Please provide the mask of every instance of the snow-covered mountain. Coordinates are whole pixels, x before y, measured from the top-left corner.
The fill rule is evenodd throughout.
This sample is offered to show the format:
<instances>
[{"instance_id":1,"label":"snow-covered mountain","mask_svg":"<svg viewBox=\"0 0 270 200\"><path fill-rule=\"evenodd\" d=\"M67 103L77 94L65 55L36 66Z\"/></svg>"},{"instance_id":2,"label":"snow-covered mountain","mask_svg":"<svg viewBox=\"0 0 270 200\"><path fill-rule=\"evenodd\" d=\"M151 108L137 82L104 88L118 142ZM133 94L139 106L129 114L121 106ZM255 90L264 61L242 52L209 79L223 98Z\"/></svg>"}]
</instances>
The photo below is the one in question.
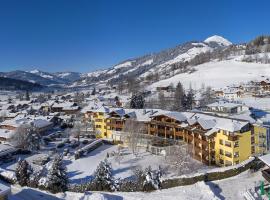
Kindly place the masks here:
<instances>
[{"instance_id":1,"label":"snow-covered mountain","mask_svg":"<svg viewBox=\"0 0 270 200\"><path fill-rule=\"evenodd\" d=\"M38 83L38 84L46 86L57 85L64 85L72 83L72 82L81 78L81 74L76 72L64 72L50 73L38 70L39 69L33 69L35 70L27 71L23 71L19 70L8 72L0 72L0 76L2 77L11 78L34 83Z\"/></svg>"},{"instance_id":2,"label":"snow-covered mountain","mask_svg":"<svg viewBox=\"0 0 270 200\"><path fill-rule=\"evenodd\" d=\"M79 80L74 82L72 86L84 86L102 81L114 83L127 79L129 77L144 78L151 75L158 73L161 77L159 78L167 78L163 76L172 76L179 73L187 72L191 72L193 69L191 65L196 65L196 60L200 54L204 54L221 51L230 47L232 43L226 39L220 36L214 36L210 37L203 41L194 41L188 42L166 50L156 53L149 54L138 58L126 60L108 69L91 72L84 76Z\"/></svg>"},{"instance_id":3,"label":"snow-covered mountain","mask_svg":"<svg viewBox=\"0 0 270 200\"><path fill-rule=\"evenodd\" d=\"M228 46L232 45L232 43L226 39L220 36L215 35L213 36L212 36L204 40L204 42L209 44L212 43L216 43L222 46Z\"/></svg>"},{"instance_id":4,"label":"snow-covered mountain","mask_svg":"<svg viewBox=\"0 0 270 200\"><path fill-rule=\"evenodd\" d=\"M43 76L39 75L37 71L35 70L34 72L36 73L26 72L28 71L15 70L17 71L6 72L2 72L1 71L0 76L8 78L18 79L19 80L26 81L34 83L38 83L38 84L47 86L57 84L59 84L59 82L50 77L50 79L47 74L44 73Z\"/></svg>"},{"instance_id":5,"label":"snow-covered mountain","mask_svg":"<svg viewBox=\"0 0 270 200\"><path fill-rule=\"evenodd\" d=\"M82 74L78 72L55 72L57 73L52 73L59 78L60 78L66 81L67 82L72 82L80 79L81 77L82 79L83 74Z\"/></svg>"},{"instance_id":6,"label":"snow-covered mountain","mask_svg":"<svg viewBox=\"0 0 270 200\"><path fill-rule=\"evenodd\" d=\"M109 68L86 73L70 72L64 72L50 73L37 70L32 70L28 72L24 71L0 72L0 76L24 80L43 85L60 85L64 87L85 87L102 84L103 85L108 83L112 85L127 81L131 78L139 79L142 82L147 82L147 88L152 89L158 86L163 86L180 81L187 87L191 82L193 87L199 88L202 83L216 87L220 87L225 86L230 83L242 82L257 78L267 74L270 67L270 37L258 37L252 41L246 44L234 44L228 40L220 36L214 35L202 41L190 41L172 48L155 53L151 53L137 58L129 59L123 61Z\"/></svg>"}]
</instances>

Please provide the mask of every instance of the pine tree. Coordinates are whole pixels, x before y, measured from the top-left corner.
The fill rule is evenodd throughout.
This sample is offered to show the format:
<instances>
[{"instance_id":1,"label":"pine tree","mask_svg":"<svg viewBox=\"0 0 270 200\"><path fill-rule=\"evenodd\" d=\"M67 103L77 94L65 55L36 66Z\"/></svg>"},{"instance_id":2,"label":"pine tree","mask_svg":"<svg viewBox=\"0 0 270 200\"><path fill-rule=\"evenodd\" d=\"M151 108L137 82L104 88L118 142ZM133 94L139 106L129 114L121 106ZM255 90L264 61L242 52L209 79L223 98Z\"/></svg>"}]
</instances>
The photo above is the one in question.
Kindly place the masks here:
<instances>
[{"instance_id":1,"label":"pine tree","mask_svg":"<svg viewBox=\"0 0 270 200\"><path fill-rule=\"evenodd\" d=\"M94 88L91 94L91 95L95 95L96 93L96 88Z\"/></svg>"},{"instance_id":2,"label":"pine tree","mask_svg":"<svg viewBox=\"0 0 270 200\"><path fill-rule=\"evenodd\" d=\"M194 94L194 92L192 88L191 89L191 85L190 88L186 96L185 104L185 108L189 110L192 110L193 108Z\"/></svg>"},{"instance_id":3,"label":"pine tree","mask_svg":"<svg viewBox=\"0 0 270 200\"><path fill-rule=\"evenodd\" d=\"M103 161L101 161L96 170L94 174L94 179L92 180L92 184L94 189L100 191L115 191L118 189L118 185L117 181L113 178L111 165L106 159Z\"/></svg>"},{"instance_id":4,"label":"pine tree","mask_svg":"<svg viewBox=\"0 0 270 200\"><path fill-rule=\"evenodd\" d=\"M15 173L17 180L19 184L19 185L23 186L27 186L29 182L31 173L32 173L32 169L28 162L25 160L20 160L17 165L17 167L15 171Z\"/></svg>"},{"instance_id":5,"label":"pine tree","mask_svg":"<svg viewBox=\"0 0 270 200\"><path fill-rule=\"evenodd\" d=\"M26 101L29 101L30 99L29 91L27 89L25 96Z\"/></svg>"},{"instance_id":6,"label":"pine tree","mask_svg":"<svg viewBox=\"0 0 270 200\"><path fill-rule=\"evenodd\" d=\"M67 174L65 166L63 164L63 157L59 155L57 155L54 159L52 164L49 169L48 174L48 182L47 189L53 193L62 192L63 192L67 190L68 182Z\"/></svg>"},{"instance_id":7,"label":"pine tree","mask_svg":"<svg viewBox=\"0 0 270 200\"><path fill-rule=\"evenodd\" d=\"M158 170L155 174L152 170L150 166L149 167L145 169L144 176L143 186L143 190L146 191L156 190L161 188L161 186L162 180L161 182L162 172L160 167L160 165Z\"/></svg>"},{"instance_id":8,"label":"pine tree","mask_svg":"<svg viewBox=\"0 0 270 200\"><path fill-rule=\"evenodd\" d=\"M183 110L185 98L185 92L181 83L179 81L176 87L174 99L174 109L175 111L179 111Z\"/></svg>"},{"instance_id":9,"label":"pine tree","mask_svg":"<svg viewBox=\"0 0 270 200\"><path fill-rule=\"evenodd\" d=\"M160 165L156 174L155 179L156 188L159 189L161 188L162 180L161 179L163 175L163 173L161 168Z\"/></svg>"},{"instance_id":10,"label":"pine tree","mask_svg":"<svg viewBox=\"0 0 270 200\"><path fill-rule=\"evenodd\" d=\"M142 94L133 94L131 98L130 107L131 108L136 109L140 109L144 108L144 102L145 104L144 98Z\"/></svg>"}]
</instances>

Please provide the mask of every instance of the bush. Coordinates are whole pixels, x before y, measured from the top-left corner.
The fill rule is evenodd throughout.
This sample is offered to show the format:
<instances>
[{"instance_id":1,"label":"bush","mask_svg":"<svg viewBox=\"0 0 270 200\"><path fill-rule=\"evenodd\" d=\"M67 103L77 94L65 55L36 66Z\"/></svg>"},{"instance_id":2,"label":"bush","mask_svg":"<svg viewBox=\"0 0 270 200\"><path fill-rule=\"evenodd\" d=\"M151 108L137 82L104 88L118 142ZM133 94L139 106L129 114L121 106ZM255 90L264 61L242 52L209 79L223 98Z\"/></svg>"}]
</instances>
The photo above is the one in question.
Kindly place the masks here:
<instances>
[{"instance_id":1,"label":"bush","mask_svg":"<svg viewBox=\"0 0 270 200\"><path fill-rule=\"evenodd\" d=\"M15 172L17 180L19 184L19 185L23 186L27 186L29 182L31 173L32 173L32 169L28 162L25 160L20 160L17 165L16 171Z\"/></svg>"}]
</instances>

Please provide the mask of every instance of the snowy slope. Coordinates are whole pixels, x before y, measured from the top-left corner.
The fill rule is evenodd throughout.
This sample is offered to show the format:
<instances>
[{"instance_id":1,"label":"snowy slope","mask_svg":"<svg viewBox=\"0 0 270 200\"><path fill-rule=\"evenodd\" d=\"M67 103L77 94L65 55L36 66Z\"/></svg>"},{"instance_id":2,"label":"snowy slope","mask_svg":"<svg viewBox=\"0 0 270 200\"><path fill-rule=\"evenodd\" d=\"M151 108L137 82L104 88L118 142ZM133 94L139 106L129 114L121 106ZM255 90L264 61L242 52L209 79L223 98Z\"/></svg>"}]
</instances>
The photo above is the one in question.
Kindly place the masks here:
<instances>
[{"instance_id":1,"label":"snowy slope","mask_svg":"<svg viewBox=\"0 0 270 200\"><path fill-rule=\"evenodd\" d=\"M140 57L133 59L129 59L125 61L121 62L106 70L102 70L94 72L89 73L80 80L73 84L75 86L84 86L88 84L93 84L97 83L101 81L110 81L114 83L120 82L127 78L131 77L138 78L143 78L150 74L156 73L157 72L161 74L166 74L170 71L172 64L189 62L197 56L203 53L217 51L222 50L228 47L231 43L226 39L219 36L213 36L203 41L193 41L184 43L173 48L168 49L155 53L150 54ZM172 74L177 74L181 69L179 70Z\"/></svg>"},{"instance_id":2,"label":"snowy slope","mask_svg":"<svg viewBox=\"0 0 270 200\"><path fill-rule=\"evenodd\" d=\"M203 84L210 86L214 88L219 88L230 85L236 83L247 82L251 80L255 80L267 75L270 74L270 64L249 63L241 62L233 59L229 60L217 62L211 62L202 64L195 67L196 71L190 74L186 73L176 75L170 78L159 81L149 86L149 89L153 89L159 86L165 86L171 83L176 84L180 81L187 89L191 83L193 88L198 89Z\"/></svg>"},{"instance_id":3,"label":"snowy slope","mask_svg":"<svg viewBox=\"0 0 270 200\"><path fill-rule=\"evenodd\" d=\"M189 61L196 56L202 53L209 52L213 51L213 48L209 47L207 44L201 43L192 43L193 47L188 50L185 52L166 62L156 66L151 69L145 73L140 76L141 77L145 77L149 74L152 73L165 71L170 69L170 65L171 65L178 62L182 62Z\"/></svg>"}]
</instances>

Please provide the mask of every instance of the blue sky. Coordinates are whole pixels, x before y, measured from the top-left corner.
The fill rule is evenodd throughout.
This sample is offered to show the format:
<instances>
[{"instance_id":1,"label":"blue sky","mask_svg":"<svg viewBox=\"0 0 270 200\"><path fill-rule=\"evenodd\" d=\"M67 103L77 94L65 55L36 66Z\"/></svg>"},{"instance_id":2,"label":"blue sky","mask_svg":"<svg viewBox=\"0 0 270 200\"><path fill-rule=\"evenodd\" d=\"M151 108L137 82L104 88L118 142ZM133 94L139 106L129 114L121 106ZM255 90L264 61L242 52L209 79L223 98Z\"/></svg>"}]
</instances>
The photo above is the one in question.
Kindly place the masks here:
<instances>
[{"instance_id":1,"label":"blue sky","mask_svg":"<svg viewBox=\"0 0 270 200\"><path fill-rule=\"evenodd\" d=\"M224 37L235 43L248 41L258 35L270 33L269 21L270 17L270 1L237 0L189 0L185 1L175 0L76 0L0 0L0 71L8 71L17 69L26 70L36 68L46 71L77 71L86 72L109 67L125 59L135 57L168 48L190 40L203 40L209 36L216 34Z\"/></svg>"}]
</instances>

